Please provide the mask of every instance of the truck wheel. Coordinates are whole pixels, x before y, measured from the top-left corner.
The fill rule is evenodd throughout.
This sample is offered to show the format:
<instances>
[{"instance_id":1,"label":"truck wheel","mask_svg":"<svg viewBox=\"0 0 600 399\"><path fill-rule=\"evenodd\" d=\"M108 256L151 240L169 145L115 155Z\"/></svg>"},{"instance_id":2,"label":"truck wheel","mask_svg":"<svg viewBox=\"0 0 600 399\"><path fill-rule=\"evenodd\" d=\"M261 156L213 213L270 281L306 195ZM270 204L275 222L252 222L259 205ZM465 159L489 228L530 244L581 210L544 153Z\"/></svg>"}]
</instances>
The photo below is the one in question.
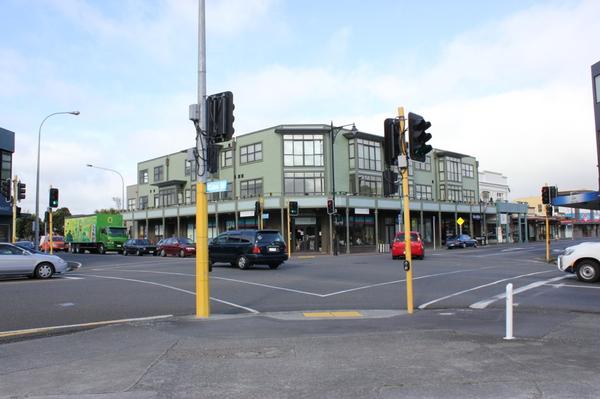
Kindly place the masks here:
<instances>
[{"instance_id":1,"label":"truck wheel","mask_svg":"<svg viewBox=\"0 0 600 399\"><path fill-rule=\"evenodd\" d=\"M45 262L40 264L36 267L34 272L34 276L39 279L46 279L50 278L53 274L54 273L54 269L52 265L49 263Z\"/></svg>"},{"instance_id":2,"label":"truck wheel","mask_svg":"<svg viewBox=\"0 0 600 399\"><path fill-rule=\"evenodd\" d=\"M595 282L599 279L600 275L600 268L599 264L595 261L590 259L584 259L577 264L577 268L576 272L578 280L583 281L581 282L591 283Z\"/></svg>"},{"instance_id":3,"label":"truck wheel","mask_svg":"<svg viewBox=\"0 0 600 399\"><path fill-rule=\"evenodd\" d=\"M98 253L100 254L104 254L106 253L105 248L103 244L100 244L98 247Z\"/></svg>"}]
</instances>

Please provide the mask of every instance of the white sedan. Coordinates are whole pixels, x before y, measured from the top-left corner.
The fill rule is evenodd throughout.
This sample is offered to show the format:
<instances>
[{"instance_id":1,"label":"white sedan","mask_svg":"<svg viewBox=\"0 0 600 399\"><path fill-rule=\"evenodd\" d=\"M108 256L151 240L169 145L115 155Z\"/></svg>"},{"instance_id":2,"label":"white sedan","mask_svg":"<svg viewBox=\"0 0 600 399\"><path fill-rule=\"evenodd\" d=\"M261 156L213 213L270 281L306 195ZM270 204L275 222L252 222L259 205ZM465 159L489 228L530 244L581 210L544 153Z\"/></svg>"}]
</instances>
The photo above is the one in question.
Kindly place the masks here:
<instances>
[{"instance_id":1,"label":"white sedan","mask_svg":"<svg viewBox=\"0 0 600 399\"><path fill-rule=\"evenodd\" d=\"M557 257L557 266L560 271L566 272L575 273L580 281L591 283L598 281L600 278L600 242L586 242L573 246L567 247L563 253Z\"/></svg>"},{"instance_id":2,"label":"white sedan","mask_svg":"<svg viewBox=\"0 0 600 399\"><path fill-rule=\"evenodd\" d=\"M78 264L69 264L60 257L37 252L29 251L14 245L7 243L0 243L0 275L26 275L42 279L50 278L54 273L63 274L67 272L79 268Z\"/></svg>"}]
</instances>

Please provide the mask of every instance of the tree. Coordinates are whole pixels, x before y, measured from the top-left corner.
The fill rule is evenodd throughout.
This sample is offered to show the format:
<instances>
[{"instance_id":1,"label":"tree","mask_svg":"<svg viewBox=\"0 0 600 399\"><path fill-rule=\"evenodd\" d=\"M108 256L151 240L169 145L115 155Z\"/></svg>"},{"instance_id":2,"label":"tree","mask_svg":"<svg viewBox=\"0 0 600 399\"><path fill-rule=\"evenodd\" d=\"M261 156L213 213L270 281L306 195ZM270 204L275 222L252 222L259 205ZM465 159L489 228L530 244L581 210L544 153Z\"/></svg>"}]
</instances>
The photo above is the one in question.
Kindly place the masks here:
<instances>
[{"instance_id":1,"label":"tree","mask_svg":"<svg viewBox=\"0 0 600 399\"><path fill-rule=\"evenodd\" d=\"M17 218L16 223L16 235L17 239L28 240L33 240L34 234L34 230L33 225L35 218L32 214L22 214L21 217ZM43 224L40 220L40 231L42 231Z\"/></svg>"},{"instance_id":2,"label":"tree","mask_svg":"<svg viewBox=\"0 0 600 399\"><path fill-rule=\"evenodd\" d=\"M65 217L71 216L71 213L68 208L64 207L60 208L53 212L53 229L56 234L60 235L64 235L64 221Z\"/></svg>"},{"instance_id":3,"label":"tree","mask_svg":"<svg viewBox=\"0 0 600 399\"><path fill-rule=\"evenodd\" d=\"M111 208L109 209L103 209L97 210L96 209L95 214L103 213L112 214L120 214L120 210L119 209Z\"/></svg>"}]
</instances>

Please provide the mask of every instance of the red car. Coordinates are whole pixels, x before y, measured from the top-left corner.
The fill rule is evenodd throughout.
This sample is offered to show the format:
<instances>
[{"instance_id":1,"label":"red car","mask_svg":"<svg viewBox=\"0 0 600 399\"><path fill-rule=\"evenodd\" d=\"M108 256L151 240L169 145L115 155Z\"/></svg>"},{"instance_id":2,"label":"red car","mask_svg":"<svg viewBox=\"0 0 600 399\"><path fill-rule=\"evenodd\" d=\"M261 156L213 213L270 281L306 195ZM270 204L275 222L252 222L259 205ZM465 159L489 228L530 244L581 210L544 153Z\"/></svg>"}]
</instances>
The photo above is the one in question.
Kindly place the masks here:
<instances>
[{"instance_id":1,"label":"red car","mask_svg":"<svg viewBox=\"0 0 600 399\"><path fill-rule=\"evenodd\" d=\"M190 256L195 255L196 251L195 243L187 238L183 237L173 237L166 239L162 240L157 246L155 254L158 254L162 256L173 255L177 255L181 257Z\"/></svg>"},{"instance_id":2,"label":"red car","mask_svg":"<svg viewBox=\"0 0 600 399\"><path fill-rule=\"evenodd\" d=\"M416 258L423 259L425 255L424 245L419 232L412 231L410 232L411 244L411 257ZM393 242L391 251L393 259L398 259L405 256L405 237L404 232L398 232L395 237Z\"/></svg>"}]
</instances>

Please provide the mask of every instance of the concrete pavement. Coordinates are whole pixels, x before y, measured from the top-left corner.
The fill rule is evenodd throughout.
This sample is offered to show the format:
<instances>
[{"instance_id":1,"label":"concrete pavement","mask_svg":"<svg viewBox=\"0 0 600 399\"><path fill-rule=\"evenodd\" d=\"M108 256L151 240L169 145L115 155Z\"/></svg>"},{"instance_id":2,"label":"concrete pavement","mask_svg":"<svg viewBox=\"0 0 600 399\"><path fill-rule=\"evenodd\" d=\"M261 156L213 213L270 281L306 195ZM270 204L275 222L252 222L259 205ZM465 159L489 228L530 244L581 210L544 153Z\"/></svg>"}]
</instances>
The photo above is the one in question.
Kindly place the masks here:
<instances>
[{"instance_id":1,"label":"concrete pavement","mask_svg":"<svg viewBox=\"0 0 600 399\"><path fill-rule=\"evenodd\" d=\"M58 335L0 341L0 398L96 398L100 399L177 398L548 398L598 398L600 390L600 346L600 314L589 313L516 311L515 340L503 340L503 314L501 309L473 310L415 311L413 315L398 311L363 311L360 317L308 318L300 312L234 316L214 316L207 320L184 317L111 325L83 331L69 331Z\"/></svg>"}]
</instances>

